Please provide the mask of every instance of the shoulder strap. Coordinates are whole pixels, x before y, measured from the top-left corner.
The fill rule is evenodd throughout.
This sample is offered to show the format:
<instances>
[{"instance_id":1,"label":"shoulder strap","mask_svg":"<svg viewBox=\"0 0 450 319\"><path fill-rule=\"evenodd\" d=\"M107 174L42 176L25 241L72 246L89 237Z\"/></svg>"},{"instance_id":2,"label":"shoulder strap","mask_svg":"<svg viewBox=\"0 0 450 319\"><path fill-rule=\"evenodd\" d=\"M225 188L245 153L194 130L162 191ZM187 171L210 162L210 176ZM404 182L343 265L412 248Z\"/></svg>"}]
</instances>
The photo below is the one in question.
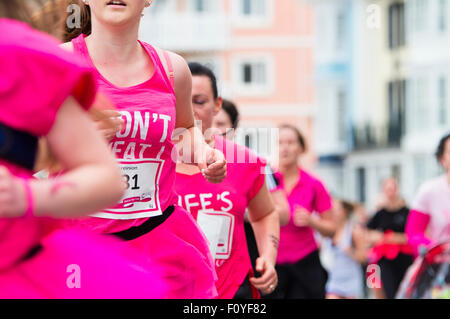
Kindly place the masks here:
<instances>
[{"instance_id":1,"label":"shoulder strap","mask_svg":"<svg viewBox=\"0 0 450 319\"><path fill-rule=\"evenodd\" d=\"M173 88L174 88L175 82L175 77L173 65L170 57L167 51L161 49L157 49L157 51L161 51L163 53L164 59L167 65L167 69L166 71L168 74L169 80Z\"/></svg>"},{"instance_id":2,"label":"shoulder strap","mask_svg":"<svg viewBox=\"0 0 450 319\"><path fill-rule=\"evenodd\" d=\"M168 67L169 75L169 79L173 87L174 87L175 83L175 76L173 67L169 54L168 55L167 51L163 50L163 53L167 63Z\"/></svg>"}]
</instances>

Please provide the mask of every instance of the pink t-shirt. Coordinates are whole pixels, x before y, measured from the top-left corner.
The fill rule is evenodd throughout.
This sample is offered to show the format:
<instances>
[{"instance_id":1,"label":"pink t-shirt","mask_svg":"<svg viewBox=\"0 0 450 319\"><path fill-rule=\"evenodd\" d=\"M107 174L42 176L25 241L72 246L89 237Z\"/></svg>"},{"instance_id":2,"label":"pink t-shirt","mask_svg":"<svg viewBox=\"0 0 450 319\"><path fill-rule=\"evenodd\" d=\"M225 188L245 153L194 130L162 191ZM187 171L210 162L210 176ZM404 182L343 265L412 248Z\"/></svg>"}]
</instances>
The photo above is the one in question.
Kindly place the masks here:
<instances>
[{"instance_id":1,"label":"pink t-shirt","mask_svg":"<svg viewBox=\"0 0 450 319\"><path fill-rule=\"evenodd\" d=\"M176 185L176 191L179 195L179 205L183 207L193 215L209 240L210 247L214 254L215 263L218 279L216 286L219 294L218 298L225 299L233 298L241 284L252 269L244 229L244 214L249 203L259 192L265 181L264 167L266 162L258 157L249 149L217 136L215 136L215 148L223 152L227 160L227 177L219 184L208 183L201 173L190 175L177 173ZM245 158L245 163L239 161Z\"/></svg>"},{"instance_id":2,"label":"pink t-shirt","mask_svg":"<svg viewBox=\"0 0 450 319\"><path fill-rule=\"evenodd\" d=\"M411 209L413 210L429 216L429 232L428 237L433 241L438 242L450 238L450 187L446 175L444 175L424 183L420 188L418 194L412 204Z\"/></svg>"},{"instance_id":3,"label":"pink t-shirt","mask_svg":"<svg viewBox=\"0 0 450 319\"><path fill-rule=\"evenodd\" d=\"M295 263L302 259L317 249L317 244L314 235L314 230L310 227L298 227L293 224L293 216L295 209L299 206L304 208L311 213L315 212L322 213L332 208L331 197L321 181L299 168L300 173L300 177L298 182L287 197L290 208L290 219L288 224L280 228L280 240L277 259L277 264ZM276 174L284 188L284 181L281 173L277 172Z\"/></svg>"},{"instance_id":4,"label":"pink t-shirt","mask_svg":"<svg viewBox=\"0 0 450 319\"><path fill-rule=\"evenodd\" d=\"M97 78L100 91L113 102L122 115L125 122L123 129L110 142L110 146L117 159L128 186L126 194L116 206L102 211L90 218L74 221L80 225L100 233L114 233L140 225L150 218L161 215L168 207L175 204L177 199L174 189L176 163L172 159L172 150L174 146L172 139L172 134L175 127L176 115L176 100L174 90L155 49L149 44L140 42L154 65L154 73L150 79L140 84L131 87L121 88L111 83L97 71ZM85 62L94 67L85 42L84 34L72 40L74 52L83 58Z\"/></svg>"},{"instance_id":5,"label":"pink t-shirt","mask_svg":"<svg viewBox=\"0 0 450 319\"><path fill-rule=\"evenodd\" d=\"M93 70L80 63L74 55L59 48L57 41L49 36L31 29L28 25L14 20L0 19L0 85L0 122L12 128L17 129L38 137L47 135L53 126L57 114L64 101L70 96L74 97L83 108L88 109L93 101L96 91ZM0 269L7 267L25 253L33 245L37 243L42 235L41 220L34 218L19 218L15 219L0 219ZM13 175L25 178L32 178L33 172L29 171L22 167L0 159L0 165L7 167Z\"/></svg>"}]
</instances>

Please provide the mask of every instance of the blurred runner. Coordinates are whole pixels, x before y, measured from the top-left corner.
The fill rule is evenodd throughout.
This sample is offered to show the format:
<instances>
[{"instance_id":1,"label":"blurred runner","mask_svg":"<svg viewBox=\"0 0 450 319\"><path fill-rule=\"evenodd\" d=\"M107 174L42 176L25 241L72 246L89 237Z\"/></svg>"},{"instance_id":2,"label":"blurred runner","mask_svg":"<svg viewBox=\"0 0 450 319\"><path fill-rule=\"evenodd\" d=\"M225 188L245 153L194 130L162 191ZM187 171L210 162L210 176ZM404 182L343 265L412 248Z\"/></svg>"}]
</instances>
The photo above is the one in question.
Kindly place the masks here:
<instances>
[{"instance_id":1,"label":"blurred runner","mask_svg":"<svg viewBox=\"0 0 450 319\"><path fill-rule=\"evenodd\" d=\"M233 140L239 124L239 112L235 104L229 100L223 99L222 107L216 116L214 116L213 127L217 128L223 136L228 139ZM276 178L270 165L267 162L266 169L266 183L276 209L280 219L280 226L283 226L287 224L289 220L289 205L287 201L286 195L280 184L280 181ZM253 269L255 272L255 264L259 254L257 244L251 223L249 221L247 211L244 220L244 226L248 248Z\"/></svg>"},{"instance_id":2,"label":"blurred runner","mask_svg":"<svg viewBox=\"0 0 450 319\"><path fill-rule=\"evenodd\" d=\"M280 143L280 171L275 174L280 180L282 187L288 195L288 201L290 205L290 219L288 225L281 227L280 236L280 243L276 267L279 278L279 288L267 298L296 299L325 299L326 292L325 287L328 277L327 273L321 263L318 250L318 246L313 231L317 231L324 237L334 237L336 228L332 212L332 203L330 195L320 180L305 171L298 163L298 159L306 151L306 143L298 129L290 125L282 125L279 133ZM312 216L315 211L320 216Z\"/></svg>"},{"instance_id":3,"label":"blurred runner","mask_svg":"<svg viewBox=\"0 0 450 319\"><path fill-rule=\"evenodd\" d=\"M115 162L103 140L90 121L85 110L89 109L95 97L96 89L93 70L83 65L71 54L59 48L57 41L30 28L27 24L8 18L19 18L25 16L28 9L21 0L1 0L0 5L0 84L0 181L0 298L166 298L167 291L158 269L143 259L133 250L128 249L118 240L98 236L78 230L59 230L45 237L46 224L55 218L73 218L92 213L117 202L123 193L123 184ZM66 170L59 178L39 181L32 178L37 158L38 140L42 137L46 137L51 150Z\"/></svg>"},{"instance_id":4,"label":"blurred runner","mask_svg":"<svg viewBox=\"0 0 450 319\"><path fill-rule=\"evenodd\" d=\"M357 206L347 201L336 199L333 204L334 208L334 213L337 225L337 230L334 238L326 238L323 243L322 249L330 251L332 256L332 265L329 270L329 277L326 288L327 292L327 299L349 299L362 298L364 294L363 289L364 284L363 280L364 276L361 265L367 258L367 253L365 235L365 231L361 225L356 224L352 219L352 215L356 213Z\"/></svg>"},{"instance_id":5,"label":"blurred runner","mask_svg":"<svg viewBox=\"0 0 450 319\"><path fill-rule=\"evenodd\" d=\"M205 180L197 167L179 163L177 167L177 177L176 190L180 197L180 203L193 215L208 238L213 255L218 276L217 288L219 294L218 298L227 299L250 299L259 297L257 289L264 293L271 293L277 285L277 275L274 269L279 237L279 219L266 186L264 170L265 162L248 149L211 132L213 119L222 106L222 99L219 95L215 76L210 69L197 63L189 63L193 79L192 100L196 119L201 121L202 128L210 145L224 153L227 161L227 177L219 184L212 184ZM247 208L250 222L255 232L260 255L256 262L256 271L260 273L260 277L254 276L248 251L244 229L244 215Z\"/></svg>"},{"instance_id":6,"label":"blurred runner","mask_svg":"<svg viewBox=\"0 0 450 319\"><path fill-rule=\"evenodd\" d=\"M407 224L406 231L409 243L414 246L416 255L418 254L420 245L429 248L436 244L450 240L450 134L448 134L440 140L436 153L436 157L438 161L442 166L445 172L444 174L436 178L426 182L421 186L417 195L412 205Z\"/></svg>"}]
</instances>

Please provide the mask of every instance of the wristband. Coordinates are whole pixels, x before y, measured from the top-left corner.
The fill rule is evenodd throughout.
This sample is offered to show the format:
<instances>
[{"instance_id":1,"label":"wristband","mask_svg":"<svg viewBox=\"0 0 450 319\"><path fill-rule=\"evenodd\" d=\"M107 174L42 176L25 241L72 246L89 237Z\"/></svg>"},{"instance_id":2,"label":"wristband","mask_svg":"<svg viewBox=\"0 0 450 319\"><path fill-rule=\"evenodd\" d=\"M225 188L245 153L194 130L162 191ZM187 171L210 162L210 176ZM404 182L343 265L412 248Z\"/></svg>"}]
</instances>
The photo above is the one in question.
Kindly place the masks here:
<instances>
[{"instance_id":1,"label":"wristband","mask_svg":"<svg viewBox=\"0 0 450 319\"><path fill-rule=\"evenodd\" d=\"M28 179L22 179L24 187L25 187L25 191L27 203L27 208L24 215L25 217L29 217L33 216L34 206L33 198L31 189L30 184Z\"/></svg>"}]
</instances>

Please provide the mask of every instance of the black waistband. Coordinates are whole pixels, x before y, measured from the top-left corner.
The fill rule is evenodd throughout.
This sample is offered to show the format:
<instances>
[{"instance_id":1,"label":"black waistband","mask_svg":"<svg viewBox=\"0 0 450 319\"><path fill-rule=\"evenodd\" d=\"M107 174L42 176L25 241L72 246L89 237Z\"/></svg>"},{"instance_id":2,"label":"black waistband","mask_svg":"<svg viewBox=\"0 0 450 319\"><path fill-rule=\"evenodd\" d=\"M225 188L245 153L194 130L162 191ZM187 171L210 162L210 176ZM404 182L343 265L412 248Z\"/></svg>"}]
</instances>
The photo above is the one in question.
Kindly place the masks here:
<instances>
[{"instance_id":1,"label":"black waistband","mask_svg":"<svg viewBox=\"0 0 450 319\"><path fill-rule=\"evenodd\" d=\"M174 212L175 206L171 205L162 213L164 214L154 217L148 218L148 220L142 224L138 226L133 227L120 232L113 233L109 234L118 237L126 241L130 241L140 237L150 232L161 224L168 219L170 215Z\"/></svg>"},{"instance_id":2,"label":"black waistband","mask_svg":"<svg viewBox=\"0 0 450 319\"><path fill-rule=\"evenodd\" d=\"M0 158L30 170L34 168L38 147L38 138L26 132L12 128L4 124L0 123Z\"/></svg>"}]
</instances>

